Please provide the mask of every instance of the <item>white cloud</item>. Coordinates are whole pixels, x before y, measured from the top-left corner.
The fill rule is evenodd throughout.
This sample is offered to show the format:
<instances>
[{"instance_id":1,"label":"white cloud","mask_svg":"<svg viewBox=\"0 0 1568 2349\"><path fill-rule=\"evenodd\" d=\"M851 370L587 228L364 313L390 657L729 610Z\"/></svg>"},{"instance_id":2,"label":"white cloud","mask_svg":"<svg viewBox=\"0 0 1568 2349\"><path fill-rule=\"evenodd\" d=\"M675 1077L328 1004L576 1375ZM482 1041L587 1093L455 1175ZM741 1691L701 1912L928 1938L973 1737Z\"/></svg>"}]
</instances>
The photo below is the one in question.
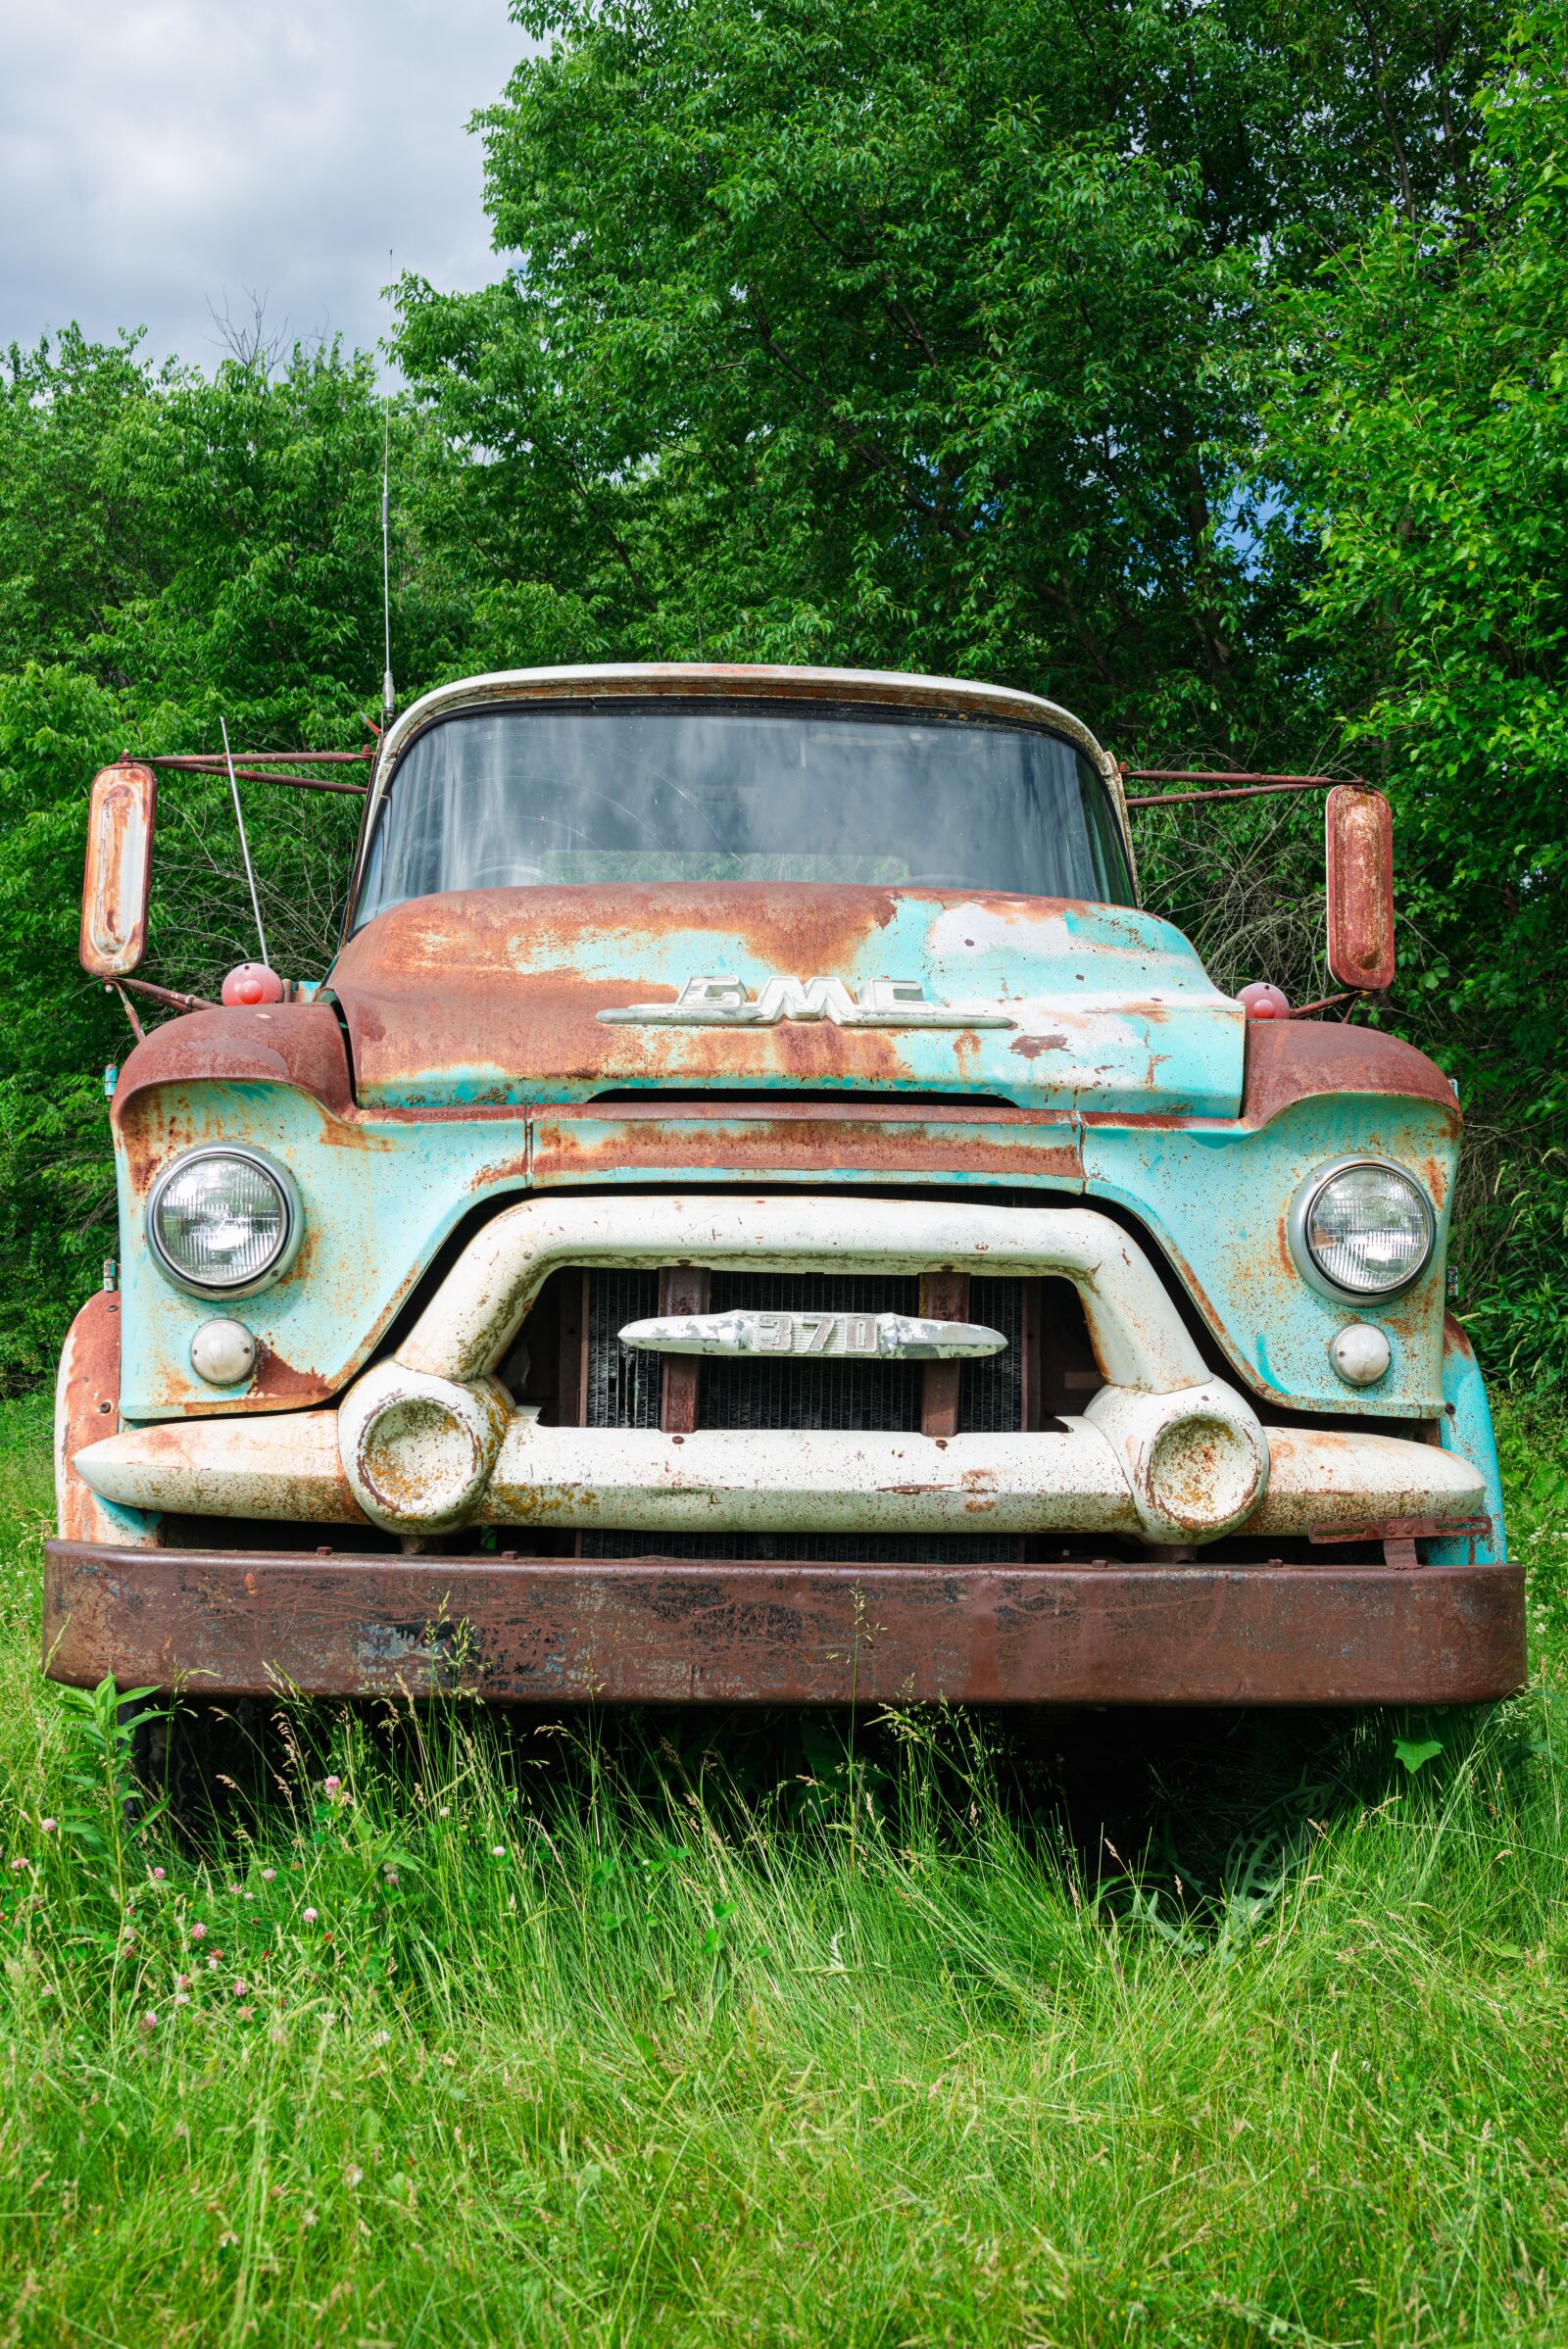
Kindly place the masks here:
<instances>
[{"instance_id":1,"label":"white cloud","mask_svg":"<svg viewBox=\"0 0 1568 2349\"><path fill-rule=\"evenodd\" d=\"M221 342L207 306L249 316L246 288L267 299L267 328L309 337L338 330L348 343L371 348L390 323L380 288L405 268L446 286L476 286L497 272L481 203L482 148L466 124L473 110L495 99L528 45L498 0L0 0L0 343L27 343L74 318L94 338L145 324L151 351L213 365Z\"/></svg>"}]
</instances>

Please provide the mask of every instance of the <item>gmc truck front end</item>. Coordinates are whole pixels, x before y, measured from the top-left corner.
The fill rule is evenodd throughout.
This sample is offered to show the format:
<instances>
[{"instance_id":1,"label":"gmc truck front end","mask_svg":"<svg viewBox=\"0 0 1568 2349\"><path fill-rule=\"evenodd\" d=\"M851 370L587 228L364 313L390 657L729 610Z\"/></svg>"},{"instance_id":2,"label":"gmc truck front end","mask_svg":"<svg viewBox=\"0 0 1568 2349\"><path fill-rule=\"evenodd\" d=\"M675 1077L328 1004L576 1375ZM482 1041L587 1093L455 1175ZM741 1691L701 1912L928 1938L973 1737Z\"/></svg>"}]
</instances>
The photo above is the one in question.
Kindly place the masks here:
<instances>
[{"instance_id":1,"label":"gmc truck front end","mask_svg":"<svg viewBox=\"0 0 1568 2349\"><path fill-rule=\"evenodd\" d=\"M58 1539L48 1545L45 1651L51 1673L218 1693L466 1692L501 1701L1453 1702L1500 1695L1524 1674L1522 1578L1507 1561L1485 1389L1443 1291L1460 1116L1442 1073L1393 1037L1337 1022L1249 1021L1172 927L1137 907L1118 774L1076 719L1031 697L901 676L712 668L523 672L442 690L400 718L377 760L338 962L315 996L177 1016L136 1046L115 1089L122 1281L82 1308L61 1363Z\"/></svg>"}]
</instances>

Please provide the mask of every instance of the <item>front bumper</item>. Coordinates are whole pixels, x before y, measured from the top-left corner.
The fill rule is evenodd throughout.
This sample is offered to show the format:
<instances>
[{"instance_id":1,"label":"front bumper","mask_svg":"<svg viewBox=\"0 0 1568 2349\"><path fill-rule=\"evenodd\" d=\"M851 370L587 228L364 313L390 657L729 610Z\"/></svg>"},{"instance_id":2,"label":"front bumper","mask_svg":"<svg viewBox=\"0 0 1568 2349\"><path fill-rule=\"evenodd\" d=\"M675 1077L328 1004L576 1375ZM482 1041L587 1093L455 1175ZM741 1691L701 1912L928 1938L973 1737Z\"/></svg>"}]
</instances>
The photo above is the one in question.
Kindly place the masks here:
<instances>
[{"instance_id":1,"label":"front bumper","mask_svg":"<svg viewBox=\"0 0 1568 2349\"><path fill-rule=\"evenodd\" d=\"M851 1703L1447 1704L1494 1699L1521 1686L1526 1666L1521 1568L1166 1563L984 1568L760 1564L646 1558L611 1563L154 1550L58 1540L46 1544L44 1648L50 1675L80 1686L115 1678L189 1695L466 1695L498 1702Z\"/></svg>"},{"instance_id":2,"label":"front bumper","mask_svg":"<svg viewBox=\"0 0 1568 2349\"><path fill-rule=\"evenodd\" d=\"M790 1199L607 1201L535 1199L496 1219L464 1253L396 1353L364 1374L337 1408L115 1428L120 1299L104 1295L82 1310L62 1359L58 1434L62 1539L46 1545L45 1668L77 1685L104 1678L199 1694L463 1694L511 1702L1449 1703L1492 1699L1521 1685L1525 1668L1522 1574L1485 1554L1501 1530L1478 1376L1457 1355L1460 1451L1373 1433L1261 1426L1243 1396L1210 1376L1146 1256L1109 1219L1086 1209L1031 1210ZM493 1374L554 1265L638 1263L1056 1273L1078 1286L1104 1384L1082 1415L1010 1436L551 1427L514 1403ZM1073 1562L971 1565L529 1556L529 1529L555 1536L617 1529L661 1539L803 1534L900 1534L920 1557L922 1537L1077 1532ZM235 1546L167 1548L161 1518L227 1518ZM333 1547L334 1528L372 1526L414 1542L403 1556ZM259 1519L311 1527L295 1548L251 1549ZM1283 1564L1268 1546L1284 1536L1327 1542L1321 1558ZM465 1530L488 1524L522 1555L472 1554ZM1166 1552L1111 1562L1093 1555L1100 1536ZM1235 1555L1208 1561L1193 1552L1225 1535Z\"/></svg>"}]
</instances>

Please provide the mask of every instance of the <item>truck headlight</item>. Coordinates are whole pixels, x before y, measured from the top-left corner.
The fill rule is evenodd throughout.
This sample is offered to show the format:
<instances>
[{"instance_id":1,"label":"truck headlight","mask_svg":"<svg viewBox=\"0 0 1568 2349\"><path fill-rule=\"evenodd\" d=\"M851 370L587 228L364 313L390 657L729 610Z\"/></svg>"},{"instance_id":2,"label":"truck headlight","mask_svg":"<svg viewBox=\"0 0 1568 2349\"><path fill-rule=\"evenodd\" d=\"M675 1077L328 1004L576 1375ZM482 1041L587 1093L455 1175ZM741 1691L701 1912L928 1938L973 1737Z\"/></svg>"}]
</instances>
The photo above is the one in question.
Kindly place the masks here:
<instances>
[{"instance_id":1,"label":"truck headlight","mask_svg":"<svg viewBox=\"0 0 1568 2349\"><path fill-rule=\"evenodd\" d=\"M1427 1266L1435 1244L1437 1217L1421 1185L1401 1169L1383 1161L1363 1160L1344 1164L1314 1177L1303 1189L1292 1226L1298 1258L1338 1295L1358 1297L1389 1297L1409 1286Z\"/></svg>"},{"instance_id":2,"label":"truck headlight","mask_svg":"<svg viewBox=\"0 0 1568 2349\"><path fill-rule=\"evenodd\" d=\"M280 1275L294 1259L303 1230L297 1193L288 1175L258 1152L226 1146L190 1150L165 1171L153 1189L147 1211L148 1238L161 1267L180 1285L207 1293L241 1294Z\"/></svg>"}]
</instances>

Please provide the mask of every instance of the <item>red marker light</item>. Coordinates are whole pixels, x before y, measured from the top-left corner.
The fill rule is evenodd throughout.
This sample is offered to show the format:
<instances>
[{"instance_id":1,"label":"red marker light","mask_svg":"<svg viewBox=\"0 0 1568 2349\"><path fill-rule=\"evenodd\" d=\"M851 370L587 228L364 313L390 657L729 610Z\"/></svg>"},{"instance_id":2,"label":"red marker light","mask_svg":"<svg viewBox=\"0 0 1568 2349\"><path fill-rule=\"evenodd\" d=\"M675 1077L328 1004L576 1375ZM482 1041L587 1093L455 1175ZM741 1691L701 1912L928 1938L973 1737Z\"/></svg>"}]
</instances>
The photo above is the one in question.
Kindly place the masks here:
<instances>
[{"instance_id":1,"label":"red marker light","mask_svg":"<svg viewBox=\"0 0 1568 2349\"><path fill-rule=\"evenodd\" d=\"M1240 991L1239 999L1245 1009L1248 1019L1282 1019L1291 1017L1291 1004L1284 992L1270 982L1251 982Z\"/></svg>"},{"instance_id":2,"label":"red marker light","mask_svg":"<svg viewBox=\"0 0 1568 2349\"><path fill-rule=\"evenodd\" d=\"M283 983L277 975L263 963L249 962L234 967L223 979L220 993L222 1004L230 1006L248 1006L282 1002L284 993Z\"/></svg>"}]
</instances>

